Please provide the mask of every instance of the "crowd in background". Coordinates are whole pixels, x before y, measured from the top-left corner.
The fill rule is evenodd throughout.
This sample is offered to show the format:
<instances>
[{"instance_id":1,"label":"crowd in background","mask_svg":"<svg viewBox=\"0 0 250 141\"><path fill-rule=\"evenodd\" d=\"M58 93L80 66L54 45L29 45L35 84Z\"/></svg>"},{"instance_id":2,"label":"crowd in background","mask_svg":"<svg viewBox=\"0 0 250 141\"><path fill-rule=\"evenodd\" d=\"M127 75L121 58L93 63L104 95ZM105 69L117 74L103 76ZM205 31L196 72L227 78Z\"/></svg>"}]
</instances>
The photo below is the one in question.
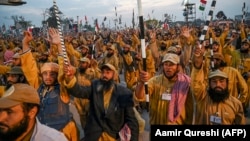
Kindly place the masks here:
<instances>
[{"instance_id":1,"label":"crowd in background","mask_svg":"<svg viewBox=\"0 0 250 141\"><path fill-rule=\"evenodd\" d=\"M217 103L216 115L212 116L216 124L246 124L244 118L248 113L250 97L250 26L243 23L239 24L232 28L229 23L221 27L210 24L203 42L199 40L203 27L182 26L178 27L171 27L168 29L157 28L145 30L146 54L146 58L142 58L141 41L139 28L134 29L130 28L116 31L105 28L97 32L93 31L84 31L68 33L63 34L63 43L54 40L58 38L58 33L52 29L49 30L49 38L41 36L36 36L32 37L32 33L25 31L22 38L6 37L0 36L0 96L4 95L6 90L16 83L25 83L36 89L39 95L40 101L40 109L37 116L39 121L57 130L62 131L69 140L79 140L79 129L84 131L87 137L95 131L89 124L96 126L88 117L99 118L99 113L95 113L91 110L97 110L100 106L93 104L94 98L90 96L94 90L94 87L88 96L77 94L81 90L86 91L79 86L90 87L94 84L98 92L98 83L95 79L106 79L105 75L110 70L114 72L111 79L117 84L121 83L120 75L123 75L127 90L116 86L120 89L124 91L128 90L133 96L132 109L129 108L122 112L118 110L119 112L130 116L126 122L131 130L132 140L137 140L137 136L144 131L145 121L139 113L144 109L150 110L150 124L214 124L208 119L210 112L200 112L207 109L211 105ZM111 125L112 121L109 121L105 124L97 120L105 132L98 134L97 139L116 139L118 131L122 128L117 129ZM230 98L230 104L224 101L230 96L218 97L210 94L212 93L221 94L211 87L217 81L226 84L223 93L227 93L234 98ZM77 128L69 108L69 103L74 103L80 116L81 125L81 129ZM228 105L232 105L235 110L235 119L228 118L224 116L219 116L218 106L223 111L228 111L231 115ZM104 93L110 94L109 90L111 89L117 93L113 87L114 83L105 83L104 88ZM144 93L144 86L145 82L149 82L149 106ZM175 93L185 95L181 98L171 98L170 93ZM104 98L104 109L109 106L110 96ZM177 99L178 107L170 106L174 103L164 101L174 101L171 99ZM109 118L114 120L113 123L123 127L124 123L118 124L119 119ZM121 102L119 106L130 105L129 100L123 103ZM207 90L212 101L207 98L203 99L206 94ZM218 80L213 77L220 77L225 79L224 83L222 79ZM69 64L71 68L65 67L65 62ZM138 125L133 122L134 118L138 121ZM178 112L170 111L176 108ZM193 114L196 108L198 113ZM208 105L201 105L205 102ZM132 111L135 117L131 116ZM194 116L197 117L194 121Z\"/></svg>"}]
</instances>

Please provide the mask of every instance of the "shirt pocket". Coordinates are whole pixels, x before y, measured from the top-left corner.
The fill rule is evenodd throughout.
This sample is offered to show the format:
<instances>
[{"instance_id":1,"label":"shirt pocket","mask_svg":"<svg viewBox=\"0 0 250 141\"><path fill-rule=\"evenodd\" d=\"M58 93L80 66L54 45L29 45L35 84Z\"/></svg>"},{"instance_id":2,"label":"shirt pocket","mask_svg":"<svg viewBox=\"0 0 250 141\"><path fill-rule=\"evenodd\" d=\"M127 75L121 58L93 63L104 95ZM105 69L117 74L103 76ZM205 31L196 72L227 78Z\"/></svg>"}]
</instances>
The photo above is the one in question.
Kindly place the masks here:
<instances>
[{"instance_id":1,"label":"shirt pocket","mask_svg":"<svg viewBox=\"0 0 250 141\"><path fill-rule=\"evenodd\" d=\"M58 106L59 102L58 98L60 98L56 95L51 95L53 96L50 96L47 100L45 107L45 113L52 114L56 114L58 110Z\"/></svg>"}]
</instances>

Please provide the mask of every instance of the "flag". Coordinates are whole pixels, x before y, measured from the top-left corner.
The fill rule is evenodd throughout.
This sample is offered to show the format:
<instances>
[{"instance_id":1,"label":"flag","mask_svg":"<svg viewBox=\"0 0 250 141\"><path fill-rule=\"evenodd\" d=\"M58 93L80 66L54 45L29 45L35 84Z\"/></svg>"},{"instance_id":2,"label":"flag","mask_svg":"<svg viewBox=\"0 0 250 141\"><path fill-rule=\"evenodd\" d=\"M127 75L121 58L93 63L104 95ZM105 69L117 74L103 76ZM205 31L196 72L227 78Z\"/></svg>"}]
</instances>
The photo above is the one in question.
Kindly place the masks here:
<instances>
[{"instance_id":1,"label":"flag","mask_svg":"<svg viewBox=\"0 0 250 141\"><path fill-rule=\"evenodd\" d=\"M82 20L80 20L80 24L79 24L81 28L82 26Z\"/></svg>"},{"instance_id":2,"label":"flag","mask_svg":"<svg viewBox=\"0 0 250 141\"><path fill-rule=\"evenodd\" d=\"M6 31L6 27L4 23L2 26L2 31L5 32Z\"/></svg>"},{"instance_id":3,"label":"flag","mask_svg":"<svg viewBox=\"0 0 250 141\"><path fill-rule=\"evenodd\" d=\"M115 14L117 18L117 13L116 8L115 6Z\"/></svg>"},{"instance_id":4,"label":"flag","mask_svg":"<svg viewBox=\"0 0 250 141\"><path fill-rule=\"evenodd\" d=\"M122 20L121 22L122 19L122 16L120 14L119 20L119 24L122 24Z\"/></svg>"},{"instance_id":5,"label":"flag","mask_svg":"<svg viewBox=\"0 0 250 141\"><path fill-rule=\"evenodd\" d=\"M202 11L206 10L205 9L205 5L206 7L207 0L200 0L200 4L199 9Z\"/></svg>"},{"instance_id":6,"label":"flag","mask_svg":"<svg viewBox=\"0 0 250 141\"><path fill-rule=\"evenodd\" d=\"M32 29L34 29L32 27L28 27L27 30L28 32L32 33Z\"/></svg>"},{"instance_id":7,"label":"flag","mask_svg":"<svg viewBox=\"0 0 250 141\"><path fill-rule=\"evenodd\" d=\"M87 16L85 14L85 22L87 22Z\"/></svg>"},{"instance_id":8,"label":"flag","mask_svg":"<svg viewBox=\"0 0 250 141\"><path fill-rule=\"evenodd\" d=\"M133 8L132 20L132 25L134 29L135 23L134 14L134 10Z\"/></svg>"},{"instance_id":9,"label":"flag","mask_svg":"<svg viewBox=\"0 0 250 141\"><path fill-rule=\"evenodd\" d=\"M99 32L99 28L98 21L99 20L95 19L95 32L98 33Z\"/></svg>"}]
</instances>

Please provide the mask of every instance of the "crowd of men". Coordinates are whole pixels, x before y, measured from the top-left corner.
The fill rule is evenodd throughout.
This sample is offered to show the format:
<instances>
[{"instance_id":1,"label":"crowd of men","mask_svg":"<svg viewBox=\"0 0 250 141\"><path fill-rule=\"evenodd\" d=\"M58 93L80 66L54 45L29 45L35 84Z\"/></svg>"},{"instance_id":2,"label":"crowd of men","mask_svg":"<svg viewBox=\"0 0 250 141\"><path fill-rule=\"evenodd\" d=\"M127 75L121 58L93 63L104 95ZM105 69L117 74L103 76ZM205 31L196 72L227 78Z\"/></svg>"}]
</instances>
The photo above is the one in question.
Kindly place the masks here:
<instances>
[{"instance_id":1,"label":"crowd of men","mask_svg":"<svg viewBox=\"0 0 250 141\"><path fill-rule=\"evenodd\" d=\"M167 30L159 28L145 30L146 61L143 61L141 48L140 31L132 28L116 31L104 29L99 32L83 31L76 33L64 34L63 38L64 44L62 44L59 30L52 28L48 29L49 38L41 37L33 37L32 33L25 30L22 39L0 37L0 141L11 140L35 140L106 141L128 140L138 141L145 128L145 121L141 115L141 110L146 109L149 113L150 124L165 125L242 125L246 124L250 98L250 26L242 23L231 29L227 23L225 27L218 27L210 24L204 41L199 40L203 27L172 27ZM77 126L69 107L70 103L74 104L80 117L81 129ZM121 84L120 74L124 75L125 86ZM84 138L80 138L79 130L84 131ZM147 89L148 93L145 93L145 85Z\"/></svg>"}]
</instances>

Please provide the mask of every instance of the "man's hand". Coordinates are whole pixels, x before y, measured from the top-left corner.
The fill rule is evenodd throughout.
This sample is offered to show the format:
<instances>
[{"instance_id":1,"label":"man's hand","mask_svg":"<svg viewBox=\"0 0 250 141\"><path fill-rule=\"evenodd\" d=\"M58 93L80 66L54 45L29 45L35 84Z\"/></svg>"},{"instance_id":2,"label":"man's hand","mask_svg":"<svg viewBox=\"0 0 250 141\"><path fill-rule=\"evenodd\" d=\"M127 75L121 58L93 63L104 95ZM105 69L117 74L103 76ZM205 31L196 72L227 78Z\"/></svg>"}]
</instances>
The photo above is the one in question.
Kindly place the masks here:
<instances>
[{"instance_id":1,"label":"man's hand","mask_svg":"<svg viewBox=\"0 0 250 141\"><path fill-rule=\"evenodd\" d=\"M182 35L187 38L188 38L192 35L190 33L192 29L190 29L186 26L183 26L181 29L181 35Z\"/></svg>"},{"instance_id":2,"label":"man's hand","mask_svg":"<svg viewBox=\"0 0 250 141\"><path fill-rule=\"evenodd\" d=\"M204 44L200 44L199 41L197 41L195 46L194 49L192 60L193 63L195 68L200 69L202 65L203 60L203 56L205 52L205 49Z\"/></svg>"},{"instance_id":3,"label":"man's hand","mask_svg":"<svg viewBox=\"0 0 250 141\"><path fill-rule=\"evenodd\" d=\"M73 79L76 72L75 66L74 68L73 66L69 64L70 65L64 65L64 69L65 81L68 83L69 82Z\"/></svg>"},{"instance_id":4,"label":"man's hand","mask_svg":"<svg viewBox=\"0 0 250 141\"><path fill-rule=\"evenodd\" d=\"M29 31L24 31L23 33L24 37L22 41L23 48L22 49L23 51L27 51L29 48L29 42L33 40L33 38L32 33L28 32Z\"/></svg>"},{"instance_id":5,"label":"man's hand","mask_svg":"<svg viewBox=\"0 0 250 141\"><path fill-rule=\"evenodd\" d=\"M148 81L149 80L149 76L148 72L144 71L140 71L139 78L140 81L144 83Z\"/></svg>"},{"instance_id":6,"label":"man's hand","mask_svg":"<svg viewBox=\"0 0 250 141\"><path fill-rule=\"evenodd\" d=\"M30 41L34 39L33 38L32 33L28 32L29 31L25 31L23 32L24 36L24 37L22 41L24 44L29 44Z\"/></svg>"},{"instance_id":7,"label":"man's hand","mask_svg":"<svg viewBox=\"0 0 250 141\"><path fill-rule=\"evenodd\" d=\"M49 28L49 33L50 39L49 40L52 44L59 45L61 43L59 31L58 30L53 28Z\"/></svg>"}]
</instances>

